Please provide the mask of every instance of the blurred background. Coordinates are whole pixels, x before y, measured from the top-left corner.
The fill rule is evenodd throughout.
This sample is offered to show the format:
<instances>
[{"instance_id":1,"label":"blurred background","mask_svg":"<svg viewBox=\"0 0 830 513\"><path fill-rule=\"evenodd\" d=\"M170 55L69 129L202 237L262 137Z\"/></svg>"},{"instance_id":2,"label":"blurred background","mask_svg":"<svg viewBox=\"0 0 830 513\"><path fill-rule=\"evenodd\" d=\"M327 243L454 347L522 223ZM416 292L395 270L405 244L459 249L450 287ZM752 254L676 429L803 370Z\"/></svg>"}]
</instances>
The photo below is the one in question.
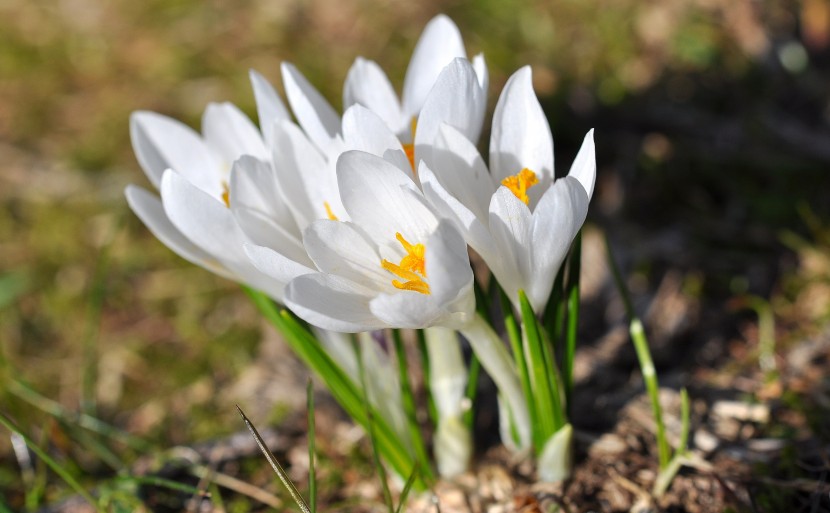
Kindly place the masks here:
<instances>
[{"instance_id":1,"label":"blurred background","mask_svg":"<svg viewBox=\"0 0 830 513\"><path fill-rule=\"evenodd\" d=\"M183 0L0 0L0 411L92 483L156 450L205 441L241 430L234 404L240 404L262 425L283 423L283 432L303 429L291 416L304 415L304 371L280 344L238 287L181 260L155 239L129 210L122 192L130 182L151 188L135 160L129 142L128 119L132 110L151 110L172 116L199 130L201 113L209 102L231 101L257 120L247 70L256 69L280 88L279 65L291 60L339 110L345 73L357 55L378 61L399 91L408 61L423 26L437 13L446 13L459 25L470 55L483 51L491 71L490 110L508 76L523 64L532 65L535 88L553 127L558 174L565 174L587 129L596 128L598 181L586 231L583 389L588 403L619 383L592 375L598 361L617 369L624 383L637 365L629 348L605 340L623 313L608 279L601 234L606 233L651 330L660 376L735 390L734 377L756 367L761 330L755 312L771 315L777 354L767 365L763 393L786 398L787 349L813 344L808 363L827 362L830 310L830 3L826 0L638 0L474 1L244 0L235 2ZM69 492L39 466L28 476L7 432L0 429L0 499L15 510L55 502ZM78 443L75 412L83 412L145 440L151 450L98 441ZM805 381L795 391L795 410L814 408L815 392L830 389L826 376L798 372ZM600 431L613 423L613 409L576 426ZM267 470L256 464L243 479L268 481ZM828 437L826 421L804 422ZM331 440L355 438L348 430ZM39 498L23 492L38 485ZM332 484L350 481L331 473ZM370 475L370 465L353 467Z\"/></svg>"}]
</instances>

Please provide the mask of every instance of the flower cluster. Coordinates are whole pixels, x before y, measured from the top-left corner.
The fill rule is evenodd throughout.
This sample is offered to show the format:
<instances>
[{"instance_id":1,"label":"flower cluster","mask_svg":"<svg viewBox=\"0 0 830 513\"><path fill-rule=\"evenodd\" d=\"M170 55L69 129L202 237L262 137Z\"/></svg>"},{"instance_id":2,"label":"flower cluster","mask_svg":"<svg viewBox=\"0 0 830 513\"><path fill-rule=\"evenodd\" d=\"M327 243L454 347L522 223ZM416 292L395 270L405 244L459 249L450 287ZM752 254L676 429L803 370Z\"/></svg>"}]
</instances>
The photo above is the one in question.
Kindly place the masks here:
<instances>
[{"instance_id":1,"label":"flower cluster","mask_svg":"<svg viewBox=\"0 0 830 513\"><path fill-rule=\"evenodd\" d=\"M259 118L259 128L232 104L210 104L203 115L201 134L175 120L150 112L134 112L129 126L137 160L161 196L132 185L125 192L131 208L160 240L183 258L267 295L316 328L315 337L354 382L358 380L354 354L334 346L348 344L343 333L363 333L386 329L442 329L428 332L426 358L457 363L433 366L431 393L442 394L436 429L451 438L436 437L435 446L455 439L465 461L464 437L456 428L461 417L466 374L453 369L464 365L454 339L461 331L499 388L511 445L530 447L533 412L518 361L526 356L509 351L488 322L476 313L475 281L467 246L482 257L509 300L505 308L522 310L524 295L537 316L544 311L565 258L586 217L595 177L594 141L590 132L567 176L555 179L552 131L533 90L529 66L511 75L499 97L492 123L488 167L477 148L484 120L489 77L482 55L469 59L458 29L447 16L438 16L427 25L411 58L400 99L378 64L358 57L347 75L343 95L345 111L341 117L293 64L282 64L282 77L290 112L268 80L252 70L250 74ZM450 475L465 467L438 460L439 471ZM380 367L393 365L384 352L372 352ZM418 443L401 436L417 460ZM405 433L405 421L391 421L394 432ZM395 398L375 396L375 406ZM399 410L388 412L389 417L406 418Z\"/></svg>"}]
</instances>

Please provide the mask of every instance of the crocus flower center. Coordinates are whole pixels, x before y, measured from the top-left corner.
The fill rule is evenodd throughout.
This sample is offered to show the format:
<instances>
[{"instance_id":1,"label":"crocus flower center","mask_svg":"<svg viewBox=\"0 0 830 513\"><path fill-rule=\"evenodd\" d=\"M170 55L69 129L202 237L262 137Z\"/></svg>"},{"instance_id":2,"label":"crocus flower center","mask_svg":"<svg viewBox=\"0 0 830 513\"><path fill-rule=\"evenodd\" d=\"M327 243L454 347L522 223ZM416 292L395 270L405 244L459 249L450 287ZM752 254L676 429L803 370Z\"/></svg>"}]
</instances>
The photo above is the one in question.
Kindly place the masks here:
<instances>
[{"instance_id":1,"label":"crocus flower center","mask_svg":"<svg viewBox=\"0 0 830 513\"><path fill-rule=\"evenodd\" d=\"M414 141L417 125L417 118L413 117L410 123L412 142L410 143L402 143L403 148L406 155L412 168L414 175L417 171L415 168L415 150Z\"/></svg>"},{"instance_id":2,"label":"crocus flower center","mask_svg":"<svg viewBox=\"0 0 830 513\"><path fill-rule=\"evenodd\" d=\"M520 172L515 175L509 176L503 179L501 184L511 190L517 198L524 202L527 206L529 203L529 198L526 191L531 187L538 184L539 181L535 173L531 170L527 168L523 168Z\"/></svg>"},{"instance_id":3,"label":"crocus flower center","mask_svg":"<svg viewBox=\"0 0 830 513\"><path fill-rule=\"evenodd\" d=\"M230 190L228 183L224 181L222 181L222 187L223 191L221 195L221 198L226 206L226 207L230 208L230 200L229 196Z\"/></svg>"},{"instance_id":4,"label":"crocus flower center","mask_svg":"<svg viewBox=\"0 0 830 513\"><path fill-rule=\"evenodd\" d=\"M331 208L329 203L324 201L323 203L328 217L328 219L336 221L340 220L338 218L333 212Z\"/></svg>"},{"instance_id":5,"label":"crocus flower center","mask_svg":"<svg viewBox=\"0 0 830 513\"><path fill-rule=\"evenodd\" d=\"M422 244L411 244L398 232L395 237L401 244L407 253L401 260L399 264L395 264L385 259L382 260L381 265L387 271L406 281L401 281L394 278L391 283L398 289L414 291L424 294L430 294L430 289L428 284L423 280L426 278L425 263L425 246Z\"/></svg>"}]
</instances>

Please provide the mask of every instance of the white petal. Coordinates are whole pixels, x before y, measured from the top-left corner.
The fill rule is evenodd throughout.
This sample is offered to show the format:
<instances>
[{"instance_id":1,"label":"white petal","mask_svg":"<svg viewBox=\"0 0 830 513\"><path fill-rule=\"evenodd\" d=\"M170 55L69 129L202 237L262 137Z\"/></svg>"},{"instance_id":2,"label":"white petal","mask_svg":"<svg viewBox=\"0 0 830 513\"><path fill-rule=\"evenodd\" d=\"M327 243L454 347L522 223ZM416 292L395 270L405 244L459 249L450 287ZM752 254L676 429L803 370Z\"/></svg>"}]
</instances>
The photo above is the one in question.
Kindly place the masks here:
<instances>
[{"instance_id":1,"label":"white petal","mask_svg":"<svg viewBox=\"0 0 830 513\"><path fill-rule=\"evenodd\" d=\"M211 149L217 152L229 171L232 163L242 155L251 155L264 160L268 160L269 156L259 131L249 118L234 105L226 102L209 104L204 113L202 121L202 127L206 142Z\"/></svg>"},{"instance_id":2,"label":"white petal","mask_svg":"<svg viewBox=\"0 0 830 513\"><path fill-rule=\"evenodd\" d=\"M131 185L126 188L125 193L129 206L153 234L163 243L181 257L210 271L221 276L232 280L237 278L209 254L188 240L170 221L165 213L162 203L157 196L140 187Z\"/></svg>"},{"instance_id":3,"label":"white petal","mask_svg":"<svg viewBox=\"0 0 830 513\"><path fill-rule=\"evenodd\" d=\"M272 140L273 127L276 121L290 120L290 115L279 96L269 81L256 71L251 69L249 74L256 102L259 125L264 139L267 143Z\"/></svg>"},{"instance_id":4,"label":"white petal","mask_svg":"<svg viewBox=\"0 0 830 513\"><path fill-rule=\"evenodd\" d=\"M381 118L372 111L358 104L348 108L343 117L343 136L346 147L350 150L357 150L367 152L384 158L394 164L407 174L412 172L411 166L398 138Z\"/></svg>"},{"instance_id":5,"label":"white petal","mask_svg":"<svg viewBox=\"0 0 830 513\"><path fill-rule=\"evenodd\" d=\"M239 228L230 210L220 200L210 196L190 183L184 177L169 169L162 177L161 194L165 211L169 219L188 239L216 258L228 263L232 262L239 263L247 261L242 251L242 244L246 239Z\"/></svg>"},{"instance_id":6,"label":"white petal","mask_svg":"<svg viewBox=\"0 0 830 513\"><path fill-rule=\"evenodd\" d=\"M324 152L339 133L340 125L340 118L334 109L325 99L292 64L283 62L281 66L285 91L290 105L300 125L320 150Z\"/></svg>"},{"instance_id":7,"label":"white petal","mask_svg":"<svg viewBox=\"0 0 830 513\"><path fill-rule=\"evenodd\" d=\"M440 13L427 24L416 46L406 72L402 96L403 110L407 117L417 116L442 69L454 59L458 57L466 58L466 52L460 32L450 18Z\"/></svg>"},{"instance_id":8,"label":"white petal","mask_svg":"<svg viewBox=\"0 0 830 513\"><path fill-rule=\"evenodd\" d=\"M266 215L262 211L238 206L232 206L232 211L238 224L248 239L255 244L271 248L284 254L289 258L308 265L312 265L300 239L277 223L275 219Z\"/></svg>"},{"instance_id":9,"label":"white petal","mask_svg":"<svg viewBox=\"0 0 830 513\"><path fill-rule=\"evenodd\" d=\"M479 52L473 59L472 64L479 82L479 84L486 96L489 89L489 74L483 54Z\"/></svg>"},{"instance_id":10,"label":"white petal","mask_svg":"<svg viewBox=\"0 0 830 513\"><path fill-rule=\"evenodd\" d=\"M285 298L286 304L294 313L314 326L329 330L349 333L379 329L385 327L384 323L375 317L369 310L369 302L372 296L370 291L360 287L356 284L340 277L318 273L301 276L293 280L286 288Z\"/></svg>"},{"instance_id":11,"label":"white petal","mask_svg":"<svg viewBox=\"0 0 830 513\"><path fill-rule=\"evenodd\" d=\"M490 264L491 268L500 284L513 302L518 301L517 290L526 289L528 281L534 280L530 263L531 226L532 218L528 207L509 190L505 187L500 187L492 197L490 208L490 230L499 254L498 261Z\"/></svg>"},{"instance_id":12,"label":"white petal","mask_svg":"<svg viewBox=\"0 0 830 513\"><path fill-rule=\"evenodd\" d=\"M287 283L297 277L317 272L309 267L287 257L281 253L270 248L251 244L244 244L243 249L254 267L264 274L269 276L283 283Z\"/></svg>"},{"instance_id":13,"label":"white petal","mask_svg":"<svg viewBox=\"0 0 830 513\"><path fill-rule=\"evenodd\" d=\"M133 113L130 118L130 133L133 147L140 165L156 188L160 187L161 177L165 170L172 168L186 176L193 184L208 192L217 196L222 192L218 161L214 157L198 133L180 122L168 117L153 112L139 111Z\"/></svg>"},{"instance_id":14,"label":"white petal","mask_svg":"<svg viewBox=\"0 0 830 513\"><path fill-rule=\"evenodd\" d=\"M299 241L301 234L293 218L291 211L279 189L276 171L271 164L246 155L234 162L231 172L229 188L229 200L232 210L238 209L246 209L258 212L280 226Z\"/></svg>"},{"instance_id":15,"label":"white petal","mask_svg":"<svg viewBox=\"0 0 830 513\"><path fill-rule=\"evenodd\" d=\"M348 151L341 155L337 163L338 182L343 205L353 221L362 228L376 241L394 241L396 232L400 232L405 238L414 244L425 240L437 225L437 219L410 177L398 168L380 157L359 151Z\"/></svg>"},{"instance_id":16,"label":"white petal","mask_svg":"<svg viewBox=\"0 0 830 513\"><path fill-rule=\"evenodd\" d=\"M391 328L408 329L420 329L432 326L439 322L444 312L438 308L438 306L428 295L413 291L399 290L389 294L381 294L371 300L369 306L372 313L381 321Z\"/></svg>"},{"instance_id":17,"label":"white petal","mask_svg":"<svg viewBox=\"0 0 830 513\"><path fill-rule=\"evenodd\" d=\"M275 127L274 155L273 160L280 189L286 201L293 213L301 230L316 219L327 218L326 202L339 217L342 207L337 186L337 179L331 171L331 167L324 157L300 129L291 122L285 121Z\"/></svg>"},{"instance_id":18,"label":"white petal","mask_svg":"<svg viewBox=\"0 0 830 513\"><path fill-rule=\"evenodd\" d=\"M547 189L553 178L554 169L553 142L549 125L540 104L533 90L530 66L525 66L512 75L506 84L495 109L490 144L490 170L496 180L500 182L506 177L517 174L524 168L528 168L540 178L540 184L528 190L531 196Z\"/></svg>"},{"instance_id":19,"label":"white petal","mask_svg":"<svg viewBox=\"0 0 830 513\"><path fill-rule=\"evenodd\" d=\"M430 295L433 300L444 306L447 310L471 316L475 306L472 287L473 281L473 272L470 266L466 243L456 228L448 220L442 220L435 231L429 238L426 244L425 263L427 280L430 285Z\"/></svg>"},{"instance_id":20,"label":"white petal","mask_svg":"<svg viewBox=\"0 0 830 513\"><path fill-rule=\"evenodd\" d=\"M456 129L448 125L442 125L435 141L432 157L433 162L431 167L446 190L473 212L480 221L487 222L490 199L496 188L484 162L474 144Z\"/></svg>"},{"instance_id":21,"label":"white petal","mask_svg":"<svg viewBox=\"0 0 830 513\"><path fill-rule=\"evenodd\" d=\"M408 120L404 119L398 98L387 76L375 62L358 57L350 69L348 73L344 87L343 108L347 109L355 104L364 106L380 117L395 134L409 128Z\"/></svg>"},{"instance_id":22,"label":"white petal","mask_svg":"<svg viewBox=\"0 0 830 513\"><path fill-rule=\"evenodd\" d=\"M481 220L470 210L447 191L426 164L422 161L419 171L424 194L430 203L439 213L441 217L454 221L463 234L466 241L488 264L496 259L497 254L493 240L488 230L489 220L488 216Z\"/></svg>"},{"instance_id":23,"label":"white petal","mask_svg":"<svg viewBox=\"0 0 830 513\"><path fill-rule=\"evenodd\" d=\"M595 149L593 137L594 130L592 128L586 135L582 145L572 165L568 175L577 179L582 185L586 192L589 199L592 197L596 179L596 166Z\"/></svg>"},{"instance_id":24,"label":"white petal","mask_svg":"<svg viewBox=\"0 0 830 513\"><path fill-rule=\"evenodd\" d=\"M445 123L455 128L471 141L477 142L480 135L484 114L485 96L478 82L475 72L467 59L455 59L441 73L426 100L420 115L415 136L416 155L419 159L429 154L429 148L434 142L441 126Z\"/></svg>"},{"instance_id":25,"label":"white petal","mask_svg":"<svg viewBox=\"0 0 830 513\"><path fill-rule=\"evenodd\" d=\"M304 232L303 242L310 257L322 272L337 275L359 283L364 283L371 288L392 289L391 281L394 277L381 267L381 257L375 244L355 224L343 222L326 220L318 220L310 225Z\"/></svg>"},{"instance_id":26,"label":"white petal","mask_svg":"<svg viewBox=\"0 0 830 513\"><path fill-rule=\"evenodd\" d=\"M588 208L588 198L581 184L576 178L568 176L558 180L548 190L540 200L532 216L530 255L530 267L533 273L532 279L528 280L526 292L535 312L541 313L544 309L550 294L554 280L572 242L585 220Z\"/></svg>"}]
</instances>

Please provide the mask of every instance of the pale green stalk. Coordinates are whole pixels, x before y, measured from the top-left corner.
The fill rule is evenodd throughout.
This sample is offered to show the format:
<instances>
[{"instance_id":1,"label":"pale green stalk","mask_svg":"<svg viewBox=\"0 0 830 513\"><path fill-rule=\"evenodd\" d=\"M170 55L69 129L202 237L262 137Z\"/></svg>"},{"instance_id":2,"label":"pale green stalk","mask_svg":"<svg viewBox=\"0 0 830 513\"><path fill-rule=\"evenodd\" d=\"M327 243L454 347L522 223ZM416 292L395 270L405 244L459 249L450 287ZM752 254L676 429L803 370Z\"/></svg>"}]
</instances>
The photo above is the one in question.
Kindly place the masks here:
<instances>
[{"instance_id":1,"label":"pale green stalk","mask_svg":"<svg viewBox=\"0 0 830 513\"><path fill-rule=\"evenodd\" d=\"M681 434L679 444L672 458L666 467L660 470L654 484L652 494L659 499L667 491L674 477L679 471L682 465L688 462L688 439L690 428L690 408L688 394L685 388L680 391L681 405Z\"/></svg>"},{"instance_id":2,"label":"pale green stalk","mask_svg":"<svg viewBox=\"0 0 830 513\"><path fill-rule=\"evenodd\" d=\"M361 332L356 335L360 351L355 352L355 346L351 343L347 344L355 355L355 363L358 354L362 361L366 389L364 391L371 405L390 427L410 456L414 456L414 452L407 414L404 409L401 393L402 387L400 380L399 370L388 353L378 343L370 332ZM354 376L353 380L357 383L362 382L358 371ZM403 474L398 475L403 478Z\"/></svg>"},{"instance_id":3,"label":"pale green stalk","mask_svg":"<svg viewBox=\"0 0 830 513\"><path fill-rule=\"evenodd\" d=\"M531 447L531 420L518 375L514 366L515 364L506 349L503 342L486 320L477 314L471 322L460 330L476 353L483 367L491 377L496 385L500 395L507 404L516 430L519 436L520 448Z\"/></svg>"},{"instance_id":4,"label":"pale green stalk","mask_svg":"<svg viewBox=\"0 0 830 513\"><path fill-rule=\"evenodd\" d=\"M435 401L438 420L434 437L434 454L439 473L443 477L449 478L466 471L472 455L472 436L469 428L464 422L464 406L467 372L455 330L439 327L425 329L425 341L427 353L432 365L430 380L428 384Z\"/></svg>"},{"instance_id":5,"label":"pale green stalk","mask_svg":"<svg viewBox=\"0 0 830 513\"><path fill-rule=\"evenodd\" d=\"M665 426L662 417L662 409L659 400L659 386L655 368L650 353L642 324L638 318L631 320L630 331L640 365L642 374L651 403L656 425L657 435L659 466L662 471L668 464L671 456L670 447L665 434Z\"/></svg>"}]
</instances>

